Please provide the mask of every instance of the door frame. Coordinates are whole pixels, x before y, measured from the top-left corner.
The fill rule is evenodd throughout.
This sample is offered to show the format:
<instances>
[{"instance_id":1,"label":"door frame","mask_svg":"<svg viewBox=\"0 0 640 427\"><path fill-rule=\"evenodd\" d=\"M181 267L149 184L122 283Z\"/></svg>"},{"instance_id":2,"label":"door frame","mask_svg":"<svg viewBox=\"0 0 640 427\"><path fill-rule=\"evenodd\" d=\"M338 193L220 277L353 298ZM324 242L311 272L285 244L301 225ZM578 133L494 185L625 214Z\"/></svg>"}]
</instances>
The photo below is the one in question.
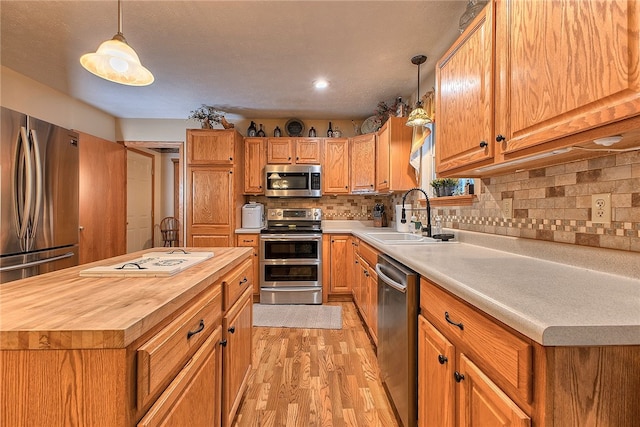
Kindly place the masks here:
<instances>
[{"instance_id":1,"label":"door frame","mask_svg":"<svg viewBox=\"0 0 640 427\"><path fill-rule=\"evenodd\" d=\"M179 175L178 200L178 216L177 216L180 226L179 245L183 245L186 240L186 229L184 220L185 216L184 207L184 188L186 180L185 155L185 141L124 141L123 143L125 147L134 149L137 148L156 149L161 148L177 148L179 153L179 158L178 171Z\"/></svg>"},{"instance_id":2,"label":"door frame","mask_svg":"<svg viewBox=\"0 0 640 427\"><path fill-rule=\"evenodd\" d=\"M155 156L147 152L134 148L127 146L127 157L129 151L133 152L140 155L151 158L151 228L151 233L152 249L155 245L155 182ZM128 207L125 202L125 212L127 212ZM128 184L128 177L125 173L126 177L125 182ZM128 243L128 232L127 234L127 245ZM127 192L128 190L128 185L127 186Z\"/></svg>"}]
</instances>

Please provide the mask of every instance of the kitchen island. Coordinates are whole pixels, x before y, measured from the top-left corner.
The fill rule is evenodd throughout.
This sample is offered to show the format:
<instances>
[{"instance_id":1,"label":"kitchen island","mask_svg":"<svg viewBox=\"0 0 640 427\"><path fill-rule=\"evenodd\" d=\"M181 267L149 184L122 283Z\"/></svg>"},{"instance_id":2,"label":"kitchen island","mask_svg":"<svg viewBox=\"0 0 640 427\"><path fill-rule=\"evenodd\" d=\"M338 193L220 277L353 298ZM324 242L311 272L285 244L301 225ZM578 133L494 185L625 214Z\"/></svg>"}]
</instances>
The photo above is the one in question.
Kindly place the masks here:
<instances>
[{"instance_id":1,"label":"kitchen island","mask_svg":"<svg viewBox=\"0 0 640 427\"><path fill-rule=\"evenodd\" d=\"M147 412L165 417L167 407L174 421L190 411L189 405L201 405L211 409L201 411L202 420L219 419L220 406L211 403L220 399L220 342L222 337L223 291L225 281L237 280L244 286L253 282L250 265L251 250L247 248L198 248L192 250L214 252L214 256L175 275L167 277L81 277L80 272L92 267L128 261L150 251L142 251L1 285L0 290L0 307L1 425L78 425L135 426ZM191 391L200 396L196 399L180 398ZM143 425L154 425L153 418L145 417Z\"/></svg>"}]
</instances>

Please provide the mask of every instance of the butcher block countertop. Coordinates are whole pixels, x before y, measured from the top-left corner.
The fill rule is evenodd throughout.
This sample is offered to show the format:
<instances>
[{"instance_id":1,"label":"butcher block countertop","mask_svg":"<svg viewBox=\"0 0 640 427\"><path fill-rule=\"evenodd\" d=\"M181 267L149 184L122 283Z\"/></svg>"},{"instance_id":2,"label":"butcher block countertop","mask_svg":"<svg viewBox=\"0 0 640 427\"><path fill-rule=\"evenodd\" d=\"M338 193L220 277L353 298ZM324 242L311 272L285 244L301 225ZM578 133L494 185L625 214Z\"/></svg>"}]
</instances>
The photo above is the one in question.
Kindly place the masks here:
<instances>
[{"instance_id":1,"label":"butcher block countertop","mask_svg":"<svg viewBox=\"0 0 640 427\"><path fill-rule=\"evenodd\" d=\"M214 252L214 256L170 277L81 277L80 272L91 267L127 261L151 251L150 249L0 285L0 350L33 349L75 349L124 348L165 319L186 303L252 255L252 248L225 248L186 248L187 251L205 251Z\"/></svg>"}]
</instances>

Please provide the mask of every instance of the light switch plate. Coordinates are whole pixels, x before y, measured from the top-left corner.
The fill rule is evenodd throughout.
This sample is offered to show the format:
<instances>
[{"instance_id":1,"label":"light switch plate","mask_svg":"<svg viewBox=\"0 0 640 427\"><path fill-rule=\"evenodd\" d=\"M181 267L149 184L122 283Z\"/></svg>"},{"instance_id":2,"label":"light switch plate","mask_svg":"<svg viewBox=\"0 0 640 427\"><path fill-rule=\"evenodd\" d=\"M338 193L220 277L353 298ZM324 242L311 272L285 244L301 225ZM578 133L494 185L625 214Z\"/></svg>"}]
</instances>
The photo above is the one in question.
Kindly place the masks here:
<instances>
[{"instance_id":1,"label":"light switch plate","mask_svg":"<svg viewBox=\"0 0 640 427\"><path fill-rule=\"evenodd\" d=\"M594 223L598 223L607 224L611 223L611 193L604 193L600 194L592 194L591 221Z\"/></svg>"}]
</instances>

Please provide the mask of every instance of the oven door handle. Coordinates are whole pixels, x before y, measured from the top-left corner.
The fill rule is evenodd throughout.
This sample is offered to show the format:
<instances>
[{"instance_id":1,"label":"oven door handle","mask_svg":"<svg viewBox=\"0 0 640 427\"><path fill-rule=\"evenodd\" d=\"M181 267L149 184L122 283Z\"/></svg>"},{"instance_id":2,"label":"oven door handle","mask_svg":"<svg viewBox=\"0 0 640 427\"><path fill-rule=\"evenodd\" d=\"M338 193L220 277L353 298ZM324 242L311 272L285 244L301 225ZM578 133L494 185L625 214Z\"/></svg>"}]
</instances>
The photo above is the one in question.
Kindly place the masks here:
<instances>
[{"instance_id":1,"label":"oven door handle","mask_svg":"<svg viewBox=\"0 0 640 427\"><path fill-rule=\"evenodd\" d=\"M321 240L323 235L319 234L308 235L300 234L271 234L267 235L261 236L261 240L266 241L275 241L298 240L302 240L306 241L313 240Z\"/></svg>"},{"instance_id":2,"label":"oven door handle","mask_svg":"<svg viewBox=\"0 0 640 427\"><path fill-rule=\"evenodd\" d=\"M375 269L377 273L379 278L387 285L395 289L400 292L405 293L406 293L406 286L401 283L395 281L391 278L382 272L381 266L380 264L376 264Z\"/></svg>"}]
</instances>

